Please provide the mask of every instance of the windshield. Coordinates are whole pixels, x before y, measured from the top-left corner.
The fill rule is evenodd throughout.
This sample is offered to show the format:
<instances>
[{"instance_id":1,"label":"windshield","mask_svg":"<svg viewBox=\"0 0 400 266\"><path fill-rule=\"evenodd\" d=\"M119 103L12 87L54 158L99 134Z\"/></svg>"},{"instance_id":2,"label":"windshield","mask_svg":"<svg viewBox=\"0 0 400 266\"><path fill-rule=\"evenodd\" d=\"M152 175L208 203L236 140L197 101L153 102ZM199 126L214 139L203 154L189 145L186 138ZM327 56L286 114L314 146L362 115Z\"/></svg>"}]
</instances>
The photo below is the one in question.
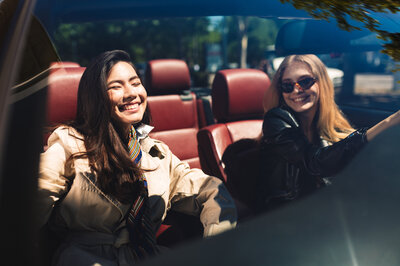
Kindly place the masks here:
<instances>
[{"instance_id":1,"label":"windshield","mask_svg":"<svg viewBox=\"0 0 400 266\"><path fill-rule=\"evenodd\" d=\"M218 70L226 68L252 68L263 69L271 78L284 57L276 55L275 46L278 31L286 24L296 22L306 23L302 20L265 18L250 16L245 17L231 16L212 16L208 17L149 19L77 23L60 23L50 34L62 61L73 61L85 66L93 56L105 50L120 49L129 51L143 76L146 61L159 58L177 58L184 59L190 67L193 87L201 87L210 88L213 76ZM350 33L339 31L332 23L318 22L306 29L304 34L298 42L302 44L299 51L303 53L316 53L328 67L328 72L334 84L338 103L350 106L371 106L378 109L394 111L400 108L400 71L395 71L397 63L381 51L383 42L376 38L376 34L356 31ZM392 18L387 17L390 23L384 24L394 31L400 26ZM334 33L327 32L328 40L318 37L321 32L325 32L327 23ZM243 56L241 36L246 38L246 57ZM294 36L289 34L287 45L299 45L293 44ZM345 35L342 39L338 33Z\"/></svg>"},{"instance_id":2,"label":"windshield","mask_svg":"<svg viewBox=\"0 0 400 266\"><path fill-rule=\"evenodd\" d=\"M315 54L323 61L334 86L336 102L353 128L368 128L400 109L400 63L383 51L386 42L360 24L361 30L346 31L339 29L335 21L316 20L284 1L195 0L191 1L174 0L124 1L47 0L27 1L0 0L1 8L12 2L12 12L0 12L2 49L0 59L2 64L1 87L5 107L1 113L0 152L0 182L1 210L5 214L2 225L8 256L24 265L29 264L28 258L44 255L36 253L37 249L51 249L53 241L46 246L32 245L34 211L31 205L35 198L41 153L45 151L48 131L53 129L49 124L49 109L54 113L70 111L72 120L76 109L76 95L62 94L77 88L84 69L95 56L105 51L117 49L128 51L144 84L149 62L155 59L179 59L188 66L190 83L179 99L184 104L196 102L194 121L199 122L190 128L192 133L218 124L212 109L212 91L215 78L221 70L242 69L257 69L266 73L268 78L264 84L269 85L286 54ZM150 260L147 265L165 265L172 261L181 260L179 265L263 265L386 265L398 265L399 228L400 221L397 214L398 184L399 133L398 129L372 143L358 159L346 169L336 187L325 189L300 202L266 216L245 220L235 232L189 245L186 251L184 245L154 262ZM398 34L400 30L400 18L398 13L388 14L375 14L384 30ZM179 143L178 148L194 146L196 155L202 148L194 134L189 141ZM53 96L56 83L61 101L50 106L49 101ZM161 117L162 126L180 121ZM160 110L173 109L174 105L167 102ZM180 136L175 127L166 136ZM221 158L217 158L218 167L224 167ZM227 133L228 141L234 141L233 134ZM248 84L244 84L241 92L245 95ZM251 126L233 133L247 132ZM51 256L44 254L45 259L50 263ZM29 256L22 256L26 250Z\"/></svg>"}]
</instances>

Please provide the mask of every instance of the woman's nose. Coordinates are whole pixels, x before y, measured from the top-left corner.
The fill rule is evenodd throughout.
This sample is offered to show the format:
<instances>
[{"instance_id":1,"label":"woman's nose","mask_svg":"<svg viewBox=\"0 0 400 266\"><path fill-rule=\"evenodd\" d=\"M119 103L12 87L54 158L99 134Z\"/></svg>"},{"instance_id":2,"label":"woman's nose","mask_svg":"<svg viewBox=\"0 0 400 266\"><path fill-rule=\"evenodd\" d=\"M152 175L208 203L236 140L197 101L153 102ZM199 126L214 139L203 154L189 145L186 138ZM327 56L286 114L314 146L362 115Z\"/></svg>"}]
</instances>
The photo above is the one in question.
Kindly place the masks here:
<instances>
[{"instance_id":1,"label":"woman's nose","mask_svg":"<svg viewBox=\"0 0 400 266\"><path fill-rule=\"evenodd\" d=\"M136 98L138 95L138 91L136 87L130 84L127 84L124 89L124 98Z\"/></svg>"},{"instance_id":2,"label":"woman's nose","mask_svg":"<svg viewBox=\"0 0 400 266\"><path fill-rule=\"evenodd\" d=\"M304 92L304 89L296 82L294 85L294 89L297 89L298 92Z\"/></svg>"}]
</instances>

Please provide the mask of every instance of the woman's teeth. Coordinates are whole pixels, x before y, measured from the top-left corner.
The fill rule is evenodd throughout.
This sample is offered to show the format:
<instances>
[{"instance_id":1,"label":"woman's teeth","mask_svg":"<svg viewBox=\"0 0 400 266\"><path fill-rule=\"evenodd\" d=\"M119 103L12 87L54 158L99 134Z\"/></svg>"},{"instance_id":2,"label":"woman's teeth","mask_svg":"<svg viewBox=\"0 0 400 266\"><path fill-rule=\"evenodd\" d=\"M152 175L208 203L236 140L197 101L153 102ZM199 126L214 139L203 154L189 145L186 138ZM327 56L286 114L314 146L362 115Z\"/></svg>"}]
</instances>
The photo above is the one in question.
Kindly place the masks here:
<instances>
[{"instance_id":1,"label":"woman's teeth","mask_svg":"<svg viewBox=\"0 0 400 266\"><path fill-rule=\"evenodd\" d=\"M297 102L301 102L305 100L307 98L305 97L299 97L301 98L296 98L292 101Z\"/></svg>"},{"instance_id":2,"label":"woman's teeth","mask_svg":"<svg viewBox=\"0 0 400 266\"><path fill-rule=\"evenodd\" d=\"M130 110L134 109L138 107L138 104L132 104L128 105L124 105L119 107L120 110L122 111L126 110Z\"/></svg>"}]
</instances>

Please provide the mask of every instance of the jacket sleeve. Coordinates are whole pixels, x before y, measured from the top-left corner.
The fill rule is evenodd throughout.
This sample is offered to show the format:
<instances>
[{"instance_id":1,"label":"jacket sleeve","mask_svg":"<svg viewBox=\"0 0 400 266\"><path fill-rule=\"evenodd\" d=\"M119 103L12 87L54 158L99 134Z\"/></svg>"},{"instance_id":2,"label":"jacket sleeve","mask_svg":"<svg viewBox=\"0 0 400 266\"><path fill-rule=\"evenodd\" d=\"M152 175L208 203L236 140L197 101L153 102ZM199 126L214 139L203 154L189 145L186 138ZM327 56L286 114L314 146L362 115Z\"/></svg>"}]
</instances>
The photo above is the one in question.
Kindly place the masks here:
<instances>
[{"instance_id":1,"label":"jacket sleeve","mask_svg":"<svg viewBox=\"0 0 400 266\"><path fill-rule=\"evenodd\" d=\"M57 130L49 137L49 145L47 150L41 154L39 170L38 187L35 203L36 209L36 225L40 228L48 221L55 203L67 192L70 178L72 175L73 168L66 165L66 162L70 155L71 155L66 148L61 136L63 136L65 131Z\"/></svg>"},{"instance_id":2,"label":"jacket sleeve","mask_svg":"<svg viewBox=\"0 0 400 266\"><path fill-rule=\"evenodd\" d=\"M276 108L267 113L264 118L263 131L264 149L271 149L289 162L296 165L303 164L307 172L312 175L326 176L330 176L334 175L344 168L347 164L362 148L367 142L365 134L367 129L357 130L344 139L329 146L323 147L317 146L310 143L302 132L297 122L289 112L280 108Z\"/></svg>"},{"instance_id":3,"label":"jacket sleeve","mask_svg":"<svg viewBox=\"0 0 400 266\"><path fill-rule=\"evenodd\" d=\"M170 194L172 209L187 214L199 216L204 228L204 237L212 236L233 228L236 226L237 217L236 208L233 200L222 181L218 178L206 175L199 169L190 169L187 163L181 162L175 155L171 154L172 158L171 165L171 175Z\"/></svg>"}]
</instances>

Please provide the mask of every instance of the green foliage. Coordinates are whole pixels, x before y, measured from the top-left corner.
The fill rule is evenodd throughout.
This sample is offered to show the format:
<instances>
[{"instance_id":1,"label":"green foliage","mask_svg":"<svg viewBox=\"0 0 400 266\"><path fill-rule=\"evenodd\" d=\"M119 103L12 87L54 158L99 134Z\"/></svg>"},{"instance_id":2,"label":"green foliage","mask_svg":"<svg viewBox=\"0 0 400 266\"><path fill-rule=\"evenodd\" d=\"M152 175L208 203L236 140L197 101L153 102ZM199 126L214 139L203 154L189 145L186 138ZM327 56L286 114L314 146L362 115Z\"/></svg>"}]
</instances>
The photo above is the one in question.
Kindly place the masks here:
<instances>
[{"instance_id":1,"label":"green foliage","mask_svg":"<svg viewBox=\"0 0 400 266\"><path fill-rule=\"evenodd\" d=\"M275 40L278 30L278 28L274 21L260 18L253 17L249 20L248 31L248 37L249 39L247 55L247 60L251 66L256 66L260 63L258 62L265 57L265 53L267 46L275 44Z\"/></svg>"},{"instance_id":2,"label":"green foliage","mask_svg":"<svg viewBox=\"0 0 400 266\"><path fill-rule=\"evenodd\" d=\"M143 20L111 22L65 24L60 25L54 36L54 43L63 61L69 60L78 62L82 65L87 65L90 59L96 55L106 50L117 49L122 49L127 51L132 55L134 62L144 62L151 59L158 58L180 58L185 60L190 66L195 63L205 64L205 56L204 43L210 40L214 41L219 39L217 35L208 31L209 22L207 18L180 18L176 19Z\"/></svg>"},{"instance_id":3,"label":"green foliage","mask_svg":"<svg viewBox=\"0 0 400 266\"><path fill-rule=\"evenodd\" d=\"M383 52L389 55L397 61L400 61L400 33L390 33L379 28L380 23L371 16L371 12L384 12L395 13L400 11L400 0L361 0L357 1L339 0L279 0L283 3L287 2L292 4L296 8L306 10L309 14L315 18L327 20L332 17L337 21L339 27L346 30L355 30L360 28L350 24L348 18L360 22L368 29L377 33L379 38L389 42L384 45L384 49Z\"/></svg>"},{"instance_id":4,"label":"green foliage","mask_svg":"<svg viewBox=\"0 0 400 266\"><path fill-rule=\"evenodd\" d=\"M252 67L256 67L262 59L264 59L266 50L268 45L273 45L278 31L278 27L273 20L266 19L257 17L248 17L247 24L248 22L247 29L248 42L247 55L247 60L248 64ZM238 26L238 17L227 17L227 23L229 31L228 34L228 58L229 62L240 62L240 37L238 34L239 31Z\"/></svg>"},{"instance_id":5,"label":"green foliage","mask_svg":"<svg viewBox=\"0 0 400 266\"><path fill-rule=\"evenodd\" d=\"M222 43L222 22L217 19L212 22L206 17L196 17L198 18L149 19L126 21L109 21L90 23L61 24L55 32L53 41L62 61L74 61L86 66L93 57L106 50L119 49L128 51L139 69L144 67L144 63L151 59L166 58L177 58L184 59L191 69L196 64L200 66L200 71L192 73L193 81L202 86L208 81L208 74L204 71L206 67L206 44L217 43ZM274 21L256 17L247 18L248 51L247 62L254 68L264 58L266 47L274 43L277 32L277 27ZM237 17L227 17L228 34L227 39L228 62L240 62L240 38L237 34Z\"/></svg>"}]
</instances>

